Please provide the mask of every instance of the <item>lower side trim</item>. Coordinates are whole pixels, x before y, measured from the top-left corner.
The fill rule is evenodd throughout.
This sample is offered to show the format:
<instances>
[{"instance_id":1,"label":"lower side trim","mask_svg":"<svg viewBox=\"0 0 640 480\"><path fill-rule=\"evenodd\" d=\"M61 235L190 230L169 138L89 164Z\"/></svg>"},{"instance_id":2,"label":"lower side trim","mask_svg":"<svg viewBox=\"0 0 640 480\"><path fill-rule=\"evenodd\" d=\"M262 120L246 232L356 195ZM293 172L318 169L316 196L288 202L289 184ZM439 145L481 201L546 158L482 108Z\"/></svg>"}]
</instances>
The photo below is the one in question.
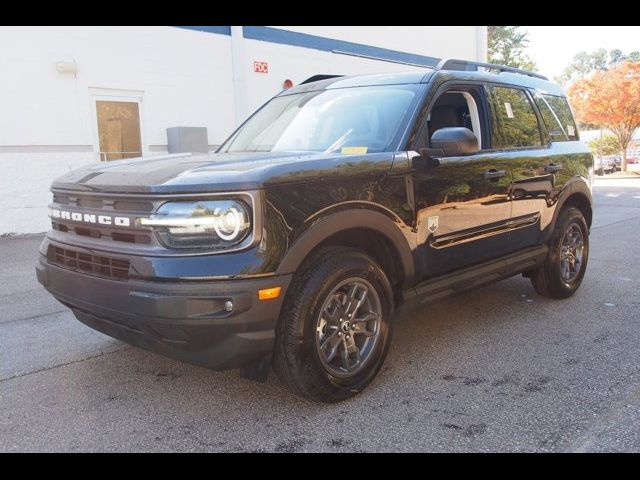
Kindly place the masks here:
<instances>
[{"instance_id":1,"label":"lower side trim","mask_svg":"<svg viewBox=\"0 0 640 480\"><path fill-rule=\"evenodd\" d=\"M438 249L457 245L481 239L526 227L534 225L540 221L540 213L534 215L530 216L529 215L509 220L509 221L490 228L463 233L459 233L433 238L430 243L431 247Z\"/></svg>"},{"instance_id":2,"label":"lower side trim","mask_svg":"<svg viewBox=\"0 0 640 480\"><path fill-rule=\"evenodd\" d=\"M549 250L546 244L517 252L496 260L485 262L475 266L462 269L437 278L425 281L403 292L403 300L410 305L424 304L466 290L484 285L527 271L545 260Z\"/></svg>"}]
</instances>

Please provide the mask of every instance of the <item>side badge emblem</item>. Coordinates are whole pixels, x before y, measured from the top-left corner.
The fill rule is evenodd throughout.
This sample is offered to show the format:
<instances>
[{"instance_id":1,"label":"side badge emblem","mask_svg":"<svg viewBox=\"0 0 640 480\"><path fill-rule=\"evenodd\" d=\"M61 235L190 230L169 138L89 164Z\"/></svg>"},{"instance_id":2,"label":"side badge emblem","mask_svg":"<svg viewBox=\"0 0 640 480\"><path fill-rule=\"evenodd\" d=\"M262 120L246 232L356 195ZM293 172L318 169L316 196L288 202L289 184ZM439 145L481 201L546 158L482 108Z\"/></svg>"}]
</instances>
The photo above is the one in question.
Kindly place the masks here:
<instances>
[{"instance_id":1,"label":"side badge emblem","mask_svg":"<svg viewBox=\"0 0 640 480\"><path fill-rule=\"evenodd\" d=\"M429 216L427 219L427 227L430 232L433 233L438 229L438 223L439 217L437 216Z\"/></svg>"}]
</instances>

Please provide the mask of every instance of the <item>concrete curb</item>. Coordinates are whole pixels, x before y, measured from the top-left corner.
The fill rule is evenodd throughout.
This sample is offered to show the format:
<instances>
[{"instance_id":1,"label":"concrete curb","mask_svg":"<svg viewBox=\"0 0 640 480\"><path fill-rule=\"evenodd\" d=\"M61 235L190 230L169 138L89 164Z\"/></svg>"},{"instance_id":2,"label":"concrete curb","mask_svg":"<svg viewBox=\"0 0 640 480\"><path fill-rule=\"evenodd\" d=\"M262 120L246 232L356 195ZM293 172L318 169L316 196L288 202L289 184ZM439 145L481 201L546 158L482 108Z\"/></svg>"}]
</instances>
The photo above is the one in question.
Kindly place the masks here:
<instances>
[{"instance_id":1,"label":"concrete curb","mask_svg":"<svg viewBox=\"0 0 640 480\"><path fill-rule=\"evenodd\" d=\"M35 233L15 233L9 232L11 233L6 233L0 234L0 241L5 240L10 240L15 239L17 240L22 239L26 239L38 237L43 237L47 232Z\"/></svg>"},{"instance_id":2,"label":"concrete curb","mask_svg":"<svg viewBox=\"0 0 640 480\"><path fill-rule=\"evenodd\" d=\"M597 176L597 175L593 178L600 180L610 180L631 179L640 179L640 175L636 174L632 175L618 176L610 176L612 175L606 176Z\"/></svg>"}]
</instances>

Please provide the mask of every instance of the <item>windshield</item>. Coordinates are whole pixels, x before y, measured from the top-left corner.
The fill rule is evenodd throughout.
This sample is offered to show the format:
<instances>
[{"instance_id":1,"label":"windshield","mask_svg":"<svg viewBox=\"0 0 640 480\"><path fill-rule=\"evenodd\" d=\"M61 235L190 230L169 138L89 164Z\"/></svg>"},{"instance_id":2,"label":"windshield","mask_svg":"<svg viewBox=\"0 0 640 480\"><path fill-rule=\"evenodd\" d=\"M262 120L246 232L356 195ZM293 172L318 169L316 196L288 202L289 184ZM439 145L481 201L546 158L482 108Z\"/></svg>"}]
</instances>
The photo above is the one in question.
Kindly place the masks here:
<instances>
[{"instance_id":1,"label":"windshield","mask_svg":"<svg viewBox=\"0 0 640 480\"><path fill-rule=\"evenodd\" d=\"M386 85L316 91L276 97L269 102L243 125L223 146L220 151L227 152L268 152L301 151L333 153L356 153L360 154L387 151L391 146L417 98L418 85Z\"/></svg>"}]
</instances>

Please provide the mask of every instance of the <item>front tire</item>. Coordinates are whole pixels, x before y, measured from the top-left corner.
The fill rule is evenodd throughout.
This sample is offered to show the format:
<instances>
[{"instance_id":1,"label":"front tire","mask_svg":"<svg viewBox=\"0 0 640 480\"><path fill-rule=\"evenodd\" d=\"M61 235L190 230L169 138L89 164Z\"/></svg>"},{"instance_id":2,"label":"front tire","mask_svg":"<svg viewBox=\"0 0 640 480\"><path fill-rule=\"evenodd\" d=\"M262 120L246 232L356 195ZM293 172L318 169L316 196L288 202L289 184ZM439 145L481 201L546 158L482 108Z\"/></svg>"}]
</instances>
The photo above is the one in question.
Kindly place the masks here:
<instances>
[{"instance_id":1,"label":"front tire","mask_svg":"<svg viewBox=\"0 0 640 480\"><path fill-rule=\"evenodd\" d=\"M589 250L589 230L583 215L577 208L573 207L563 208L559 215L549 245L549 253L544 263L531 273L531 280L534 288L538 294L549 298L562 299L572 296L578 289L583 279L587 265Z\"/></svg>"},{"instance_id":2,"label":"front tire","mask_svg":"<svg viewBox=\"0 0 640 480\"><path fill-rule=\"evenodd\" d=\"M315 252L301 267L294 279L285 301L277 329L273 366L280 379L297 393L309 399L327 402L344 400L363 390L375 376L384 362L392 336L393 292L384 272L371 257L357 249L342 247L324 247Z\"/></svg>"}]
</instances>

